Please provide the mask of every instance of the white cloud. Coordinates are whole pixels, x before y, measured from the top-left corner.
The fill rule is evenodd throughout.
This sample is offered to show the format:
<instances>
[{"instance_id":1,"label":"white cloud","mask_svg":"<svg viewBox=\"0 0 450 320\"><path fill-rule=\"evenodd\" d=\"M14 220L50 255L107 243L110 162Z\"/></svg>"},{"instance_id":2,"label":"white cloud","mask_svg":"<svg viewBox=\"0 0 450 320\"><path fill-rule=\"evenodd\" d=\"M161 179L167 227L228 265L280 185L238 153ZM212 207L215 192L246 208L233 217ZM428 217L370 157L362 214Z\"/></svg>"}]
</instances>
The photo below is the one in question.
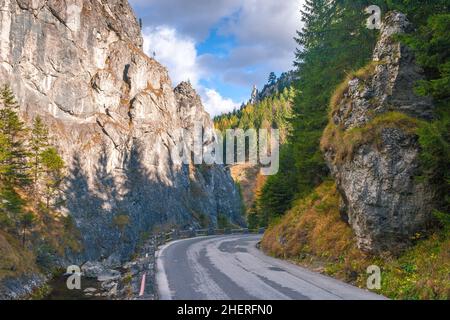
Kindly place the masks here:
<instances>
[{"instance_id":1,"label":"white cloud","mask_svg":"<svg viewBox=\"0 0 450 320\"><path fill-rule=\"evenodd\" d=\"M213 117L220 114L229 112L238 107L240 104L235 102L231 99L222 97L216 90L205 88L201 88L203 89L199 90L202 97L203 103L207 112Z\"/></svg>"},{"instance_id":2,"label":"white cloud","mask_svg":"<svg viewBox=\"0 0 450 320\"><path fill-rule=\"evenodd\" d=\"M181 82L189 80L193 86L198 92L202 98L205 108L210 115L214 116L226 112L232 111L239 104L230 99L222 97L217 91L209 88L205 88L199 84L199 81L204 74L199 66L199 59L194 40L180 35L175 29L167 26L159 26L155 27L148 27L143 30L144 44L144 50L148 56L152 56L154 52L158 61L168 68L170 76L174 85L176 85Z\"/></svg>"},{"instance_id":3,"label":"white cloud","mask_svg":"<svg viewBox=\"0 0 450 320\"><path fill-rule=\"evenodd\" d=\"M174 27L178 30L182 30L184 34L198 41L204 40L208 35L211 27L217 23L222 18L228 16L238 9L243 0L147 0L129 0L135 9L136 13L141 18L148 24L155 25L169 25Z\"/></svg>"},{"instance_id":4,"label":"white cloud","mask_svg":"<svg viewBox=\"0 0 450 320\"><path fill-rule=\"evenodd\" d=\"M152 56L154 52L158 61L168 68L172 80L174 85L184 81L190 80L193 85L197 86L201 76L201 71L197 59L197 52L194 40L183 36L177 33L176 29L166 26L157 26L155 27L147 27L143 30L144 44L144 50L148 56Z\"/></svg>"},{"instance_id":5,"label":"white cloud","mask_svg":"<svg viewBox=\"0 0 450 320\"><path fill-rule=\"evenodd\" d=\"M188 79L199 92L209 112L214 115L223 111L230 111L237 105L233 100L222 96L212 84L217 82L250 90L254 84L260 87L266 83L268 74L272 71L281 72L291 70L296 44L293 38L301 27L300 9L306 0L214 0L130 0L137 13L138 17L142 18L146 26L143 31L144 35L144 47L147 54L156 53L156 59L168 68L174 85ZM227 55L204 54L199 56L195 46L205 40L214 28L221 35L231 36L235 41ZM207 80L211 88L202 88L200 84L201 80Z\"/></svg>"},{"instance_id":6,"label":"white cloud","mask_svg":"<svg viewBox=\"0 0 450 320\"><path fill-rule=\"evenodd\" d=\"M237 46L233 48L225 59L215 56L206 57L202 63L205 69L208 68L210 73L221 74L224 81L238 85L247 82L247 87L255 84L259 86L265 84L268 74L273 71L278 72L292 70L297 45L294 40L297 30L301 30L302 24L300 14L300 10L304 4L304 0L267 0L263 2L256 0L246 0L241 2L240 10L223 24L219 29L219 34L236 37L237 41Z\"/></svg>"},{"instance_id":7,"label":"white cloud","mask_svg":"<svg viewBox=\"0 0 450 320\"><path fill-rule=\"evenodd\" d=\"M250 45L263 45L271 52L279 52L287 49L293 53L296 46L294 39L297 30L301 28L300 10L305 2L302 0L286 0L282 1L276 0L268 0L264 1L256 0L246 0L242 2L239 12L233 19L229 19L227 23L220 29L222 33L236 36L239 40L241 44Z\"/></svg>"}]
</instances>

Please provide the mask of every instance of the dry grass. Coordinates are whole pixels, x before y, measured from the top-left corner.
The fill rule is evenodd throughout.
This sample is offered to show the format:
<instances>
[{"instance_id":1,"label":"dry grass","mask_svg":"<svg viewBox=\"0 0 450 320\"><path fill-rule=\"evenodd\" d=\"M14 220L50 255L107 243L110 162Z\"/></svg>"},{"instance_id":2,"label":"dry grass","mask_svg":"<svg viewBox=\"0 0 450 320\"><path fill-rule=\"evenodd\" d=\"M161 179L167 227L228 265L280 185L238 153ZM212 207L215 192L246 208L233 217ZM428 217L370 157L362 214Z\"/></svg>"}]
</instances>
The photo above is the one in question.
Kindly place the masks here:
<instances>
[{"instance_id":1,"label":"dry grass","mask_svg":"<svg viewBox=\"0 0 450 320\"><path fill-rule=\"evenodd\" d=\"M340 219L339 208L339 195L333 182L324 182L314 193L298 202L291 211L282 218L271 225L265 234L261 244L264 251L271 255L289 260L309 268L317 270L365 289L367 277L366 270L369 265L379 265L382 270L382 289L377 292L393 299L450 299L450 238L448 228L438 231L427 239L418 241L416 245L398 257L388 256L376 257L365 254L357 248L355 239L351 228Z\"/></svg>"},{"instance_id":2,"label":"dry grass","mask_svg":"<svg viewBox=\"0 0 450 320\"><path fill-rule=\"evenodd\" d=\"M243 199L245 205L247 209L252 207L255 201L259 196L264 185L268 177L260 175L260 168L259 166L246 163L247 164L239 164L232 166L230 170L232 177L235 182L241 186Z\"/></svg>"},{"instance_id":3,"label":"dry grass","mask_svg":"<svg viewBox=\"0 0 450 320\"><path fill-rule=\"evenodd\" d=\"M29 251L22 248L21 242L8 234L0 230L0 280L1 280L7 277L12 277L19 276L23 274L35 271L37 269L34 262L35 261L35 257L32 252Z\"/></svg>"},{"instance_id":4,"label":"dry grass","mask_svg":"<svg viewBox=\"0 0 450 320\"><path fill-rule=\"evenodd\" d=\"M356 281L351 278L356 263L365 259L365 255L357 249L352 230L341 219L339 213L339 195L333 182L326 182L318 188L308 197L299 201L295 207L280 221L270 226L262 241L262 248L267 252L275 256L294 260L303 265L322 265L331 274L348 281ZM340 268L334 272L330 266L339 263Z\"/></svg>"},{"instance_id":5,"label":"dry grass","mask_svg":"<svg viewBox=\"0 0 450 320\"><path fill-rule=\"evenodd\" d=\"M374 75L376 71L376 67L384 63L385 62L373 61L364 67L347 75L344 81L335 89L334 93L331 98L330 103L330 113L334 113L337 109L347 93L349 89L349 82L356 78L364 82L370 79Z\"/></svg>"},{"instance_id":6,"label":"dry grass","mask_svg":"<svg viewBox=\"0 0 450 320\"><path fill-rule=\"evenodd\" d=\"M43 207L37 208L31 205L33 202L27 194L22 190L16 190L26 204L23 208L24 212L32 212L35 218L32 228L26 231L25 246L23 246L22 239L22 230L0 230L0 280L6 277L18 277L25 274L39 272L40 268L36 263L36 253L39 247L46 247L49 253L58 255L62 257L66 254L67 250L78 252L82 249L79 232L71 218L65 217L58 213Z\"/></svg>"},{"instance_id":7,"label":"dry grass","mask_svg":"<svg viewBox=\"0 0 450 320\"><path fill-rule=\"evenodd\" d=\"M398 112L389 112L376 117L362 128L355 128L345 131L331 122L329 124L325 130L321 140L321 150L324 152L333 151L334 155L334 162L338 164L352 159L356 151L363 145L374 144L380 147L382 133L384 129L391 128L396 128L400 129L407 134L415 134L420 125L420 121L405 114Z\"/></svg>"}]
</instances>

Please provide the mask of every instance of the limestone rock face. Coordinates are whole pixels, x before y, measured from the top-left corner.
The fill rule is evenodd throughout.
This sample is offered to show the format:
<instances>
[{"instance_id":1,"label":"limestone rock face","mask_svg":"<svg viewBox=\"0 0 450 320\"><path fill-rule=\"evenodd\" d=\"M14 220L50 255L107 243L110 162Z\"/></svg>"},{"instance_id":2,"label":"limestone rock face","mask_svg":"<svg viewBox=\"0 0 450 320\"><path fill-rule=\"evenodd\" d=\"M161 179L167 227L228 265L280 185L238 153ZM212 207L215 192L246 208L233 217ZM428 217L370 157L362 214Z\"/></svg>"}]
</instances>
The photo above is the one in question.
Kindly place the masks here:
<instances>
[{"instance_id":1,"label":"limestone rock face","mask_svg":"<svg viewBox=\"0 0 450 320\"><path fill-rule=\"evenodd\" d=\"M347 135L347 143L361 131L361 136L355 144L351 154L341 157L338 153L338 145L325 147L324 152L343 199L342 211L355 231L360 248L370 252L380 253L384 251L397 252L403 249L415 233L422 231L430 220L434 194L430 187L418 181L420 145L414 131L401 121L389 120L389 115L394 118L402 114L408 119L418 119L428 120L433 117L433 104L431 99L416 96L413 89L417 80L423 79L422 71L415 63L413 54L408 48L395 40L394 35L408 32L410 24L402 13L392 12L386 16L381 32L381 36L374 53L374 61L364 74L354 78L348 83L348 87L332 114L331 124L339 131L341 136Z\"/></svg>"},{"instance_id":2,"label":"limestone rock face","mask_svg":"<svg viewBox=\"0 0 450 320\"><path fill-rule=\"evenodd\" d=\"M240 223L240 196L227 170L220 165L198 168L174 163L171 156L175 146L182 138L177 129L192 127L192 123L199 121L212 131L212 124L197 95L188 84L183 84L174 91L166 69L143 53L140 28L127 0L0 0L0 82L10 84L18 98L24 118L29 122L38 114L46 121L67 164L69 177L65 186L67 195L63 210L74 217L83 238L84 248L82 259L93 260L119 252L123 259L132 252L144 232L148 232L156 225L195 226L203 215L214 224L219 214L226 216L232 221Z\"/></svg>"}]
</instances>

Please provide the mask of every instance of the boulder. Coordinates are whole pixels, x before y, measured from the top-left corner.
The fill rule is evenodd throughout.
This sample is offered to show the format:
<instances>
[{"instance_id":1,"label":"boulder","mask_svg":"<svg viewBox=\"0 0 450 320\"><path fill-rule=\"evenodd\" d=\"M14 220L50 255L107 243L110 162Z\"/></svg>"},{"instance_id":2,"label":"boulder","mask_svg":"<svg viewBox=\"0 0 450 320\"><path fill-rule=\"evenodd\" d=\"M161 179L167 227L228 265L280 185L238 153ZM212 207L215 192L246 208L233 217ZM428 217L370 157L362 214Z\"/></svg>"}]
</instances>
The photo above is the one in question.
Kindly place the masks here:
<instances>
[{"instance_id":1,"label":"boulder","mask_svg":"<svg viewBox=\"0 0 450 320\"><path fill-rule=\"evenodd\" d=\"M87 261L81 268L81 270L83 274L83 276L90 278L96 278L100 275L106 272L106 268L105 267L102 263L94 261Z\"/></svg>"},{"instance_id":2,"label":"boulder","mask_svg":"<svg viewBox=\"0 0 450 320\"><path fill-rule=\"evenodd\" d=\"M100 282L109 282L119 280L121 276L121 274L119 271L113 270L105 270L97 276L97 280Z\"/></svg>"}]
</instances>

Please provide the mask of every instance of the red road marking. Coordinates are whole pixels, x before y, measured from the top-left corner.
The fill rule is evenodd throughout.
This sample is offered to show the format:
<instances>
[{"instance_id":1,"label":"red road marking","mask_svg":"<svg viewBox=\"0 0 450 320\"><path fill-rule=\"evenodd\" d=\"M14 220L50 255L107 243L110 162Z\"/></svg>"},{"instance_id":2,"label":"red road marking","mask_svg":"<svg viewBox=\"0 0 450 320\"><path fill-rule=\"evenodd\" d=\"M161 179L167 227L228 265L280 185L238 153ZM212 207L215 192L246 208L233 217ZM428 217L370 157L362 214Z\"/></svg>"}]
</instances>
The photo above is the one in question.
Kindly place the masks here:
<instances>
[{"instance_id":1,"label":"red road marking","mask_svg":"<svg viewBox=\"0 0 450 320\"><path fill-rule=\"evenodd\" d=\"M143 296L145 292L146 275L146 274L145 272L142 277L140 292L139 296Z\"/></svg>"}]
</instances>

